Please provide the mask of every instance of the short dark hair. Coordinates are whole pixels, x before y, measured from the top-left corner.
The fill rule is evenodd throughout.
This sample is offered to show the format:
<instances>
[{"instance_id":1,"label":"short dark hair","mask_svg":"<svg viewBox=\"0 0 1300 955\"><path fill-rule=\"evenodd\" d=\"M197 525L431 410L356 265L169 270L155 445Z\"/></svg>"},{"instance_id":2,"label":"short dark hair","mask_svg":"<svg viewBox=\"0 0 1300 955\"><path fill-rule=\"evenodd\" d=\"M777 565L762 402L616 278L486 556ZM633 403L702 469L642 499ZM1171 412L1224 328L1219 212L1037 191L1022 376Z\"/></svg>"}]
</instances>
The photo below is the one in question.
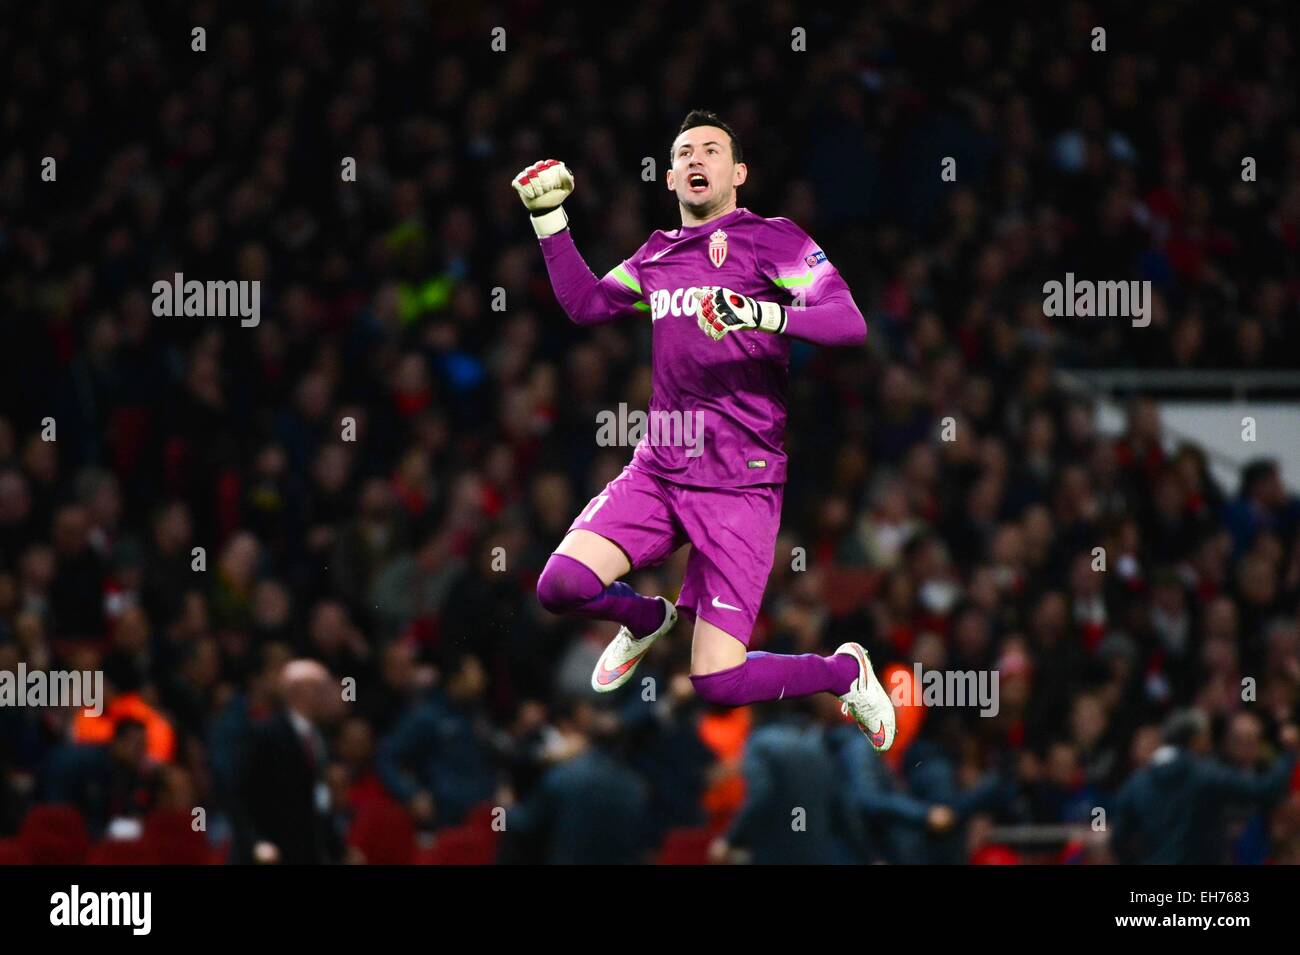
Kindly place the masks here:
<instances>
[{"instance_id":1,"label":"short dark hair","mask_svg":"<svg viewBox=\"0 0 1300 955\"><path fill-rule=\"evenodd\" d=\"M1189 747L1197 737L1209 730L1209 719L1203 711L1193 708L1175 712L1166 719L1162 733L1163 741L1170 746Z\"/></svg>"},{"instance_id":2,"label":"short dark hair","mask_svg":"<svg viewBox=\"0 0 1300 955\"><path fill-rule=\"evenodd\" d=\"M690 129L702 126L712 126L722 129L729 137L734 162L738 163L743 162L743 151L734 130L719 116L711 111L699 109L693 109L687 115L679 128L677 136ZM670 145L670 164L675 157L673 147Z\"/></svg>"},{"instance_id":3,"label":"short dark hair","mask_svg":"<svg viewBox=\"0 0 1300 955\"><path fill-rule=\"evenodd\" d=\"M1240 493L1242 497L1249 497L1253 495L1261 484L1271 479L1277 471L1277 462L1269 458L1260 458L1249 461L1241 472L1241 480Z\"/></svg>"}]
</instances>

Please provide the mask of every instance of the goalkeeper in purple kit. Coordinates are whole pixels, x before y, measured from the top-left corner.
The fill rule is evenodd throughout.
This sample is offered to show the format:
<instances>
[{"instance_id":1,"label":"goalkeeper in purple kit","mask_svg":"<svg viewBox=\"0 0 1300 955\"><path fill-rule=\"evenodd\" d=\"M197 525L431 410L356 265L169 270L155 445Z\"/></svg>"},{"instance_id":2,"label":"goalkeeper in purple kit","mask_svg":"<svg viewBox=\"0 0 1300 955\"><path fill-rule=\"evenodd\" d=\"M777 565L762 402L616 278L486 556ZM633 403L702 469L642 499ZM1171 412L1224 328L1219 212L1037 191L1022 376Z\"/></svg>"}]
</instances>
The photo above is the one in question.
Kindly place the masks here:
<instances>
[{"instance_id":1,"label":"goalkeeper in purple kit","mask_svg":"<svg viewBox=\"0 0 1300 955\"><path fill-rule=\"evenodd\" d=\"M561 161L545 160L521 172L512 183L531 215L557 299L574 323L588 326L630 317L652 322L652 391L648 420L700 422L696 440L688 444L651 426L626 467L580 513L543 570L537 586L539 600L550 612L616 621L623 626L599 659L591 680L594 690L607 693L626 683L655 640L674 626L679 613L693 621L691 679L698 696L730 706L824 692L837 694L876 750L888 750L895 734L895 711L860 644L844 643L833 656L775 654L746 651L773 561L787 466L784 444L790 337L827 346L862 346L866 323L842 277L813 240L788 218L766 219L737 205L737 189L748 177L739 144L730 128L712 112L692 111L673 142L667 186L678 198L682 227L654 233L632 256L598 280L575 247L562 202L574 189L574 177ZM631 570L658 564L688 541L692 547L677 604L659 596L643 596L619 580Z\"/></svg>"}]
</instances>

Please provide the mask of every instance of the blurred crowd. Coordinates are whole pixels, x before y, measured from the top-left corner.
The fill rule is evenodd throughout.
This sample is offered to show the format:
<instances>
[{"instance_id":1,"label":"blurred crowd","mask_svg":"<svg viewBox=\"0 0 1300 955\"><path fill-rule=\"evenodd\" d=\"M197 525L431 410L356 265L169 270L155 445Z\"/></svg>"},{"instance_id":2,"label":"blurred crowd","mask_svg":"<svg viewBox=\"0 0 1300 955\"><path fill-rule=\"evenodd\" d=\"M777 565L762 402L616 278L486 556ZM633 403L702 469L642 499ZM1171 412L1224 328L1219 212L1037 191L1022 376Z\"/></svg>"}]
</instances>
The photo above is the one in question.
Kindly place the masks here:
<instances>
[{"instance_id":1,"label":"blurred crowd","mask_svg":"<svg viewBox=\"0 0 1300 955\"><path fill-rule=\"evenodd\" d=\"M739 14L727 3L646 2L596 18L538 3L220 4L112 0L14 9L0 29L0 669L102 669L109 696L104 716L0 706L0 859L30 854L33 807L71 806L90 843L131 842L201 808L212 858L242 861L1300 861L1300 779L1292 774L1300 692L1300 507L1273 461L1253 461L1236 487L1219 486L1198 446L1164 441L1157 405L1134 398L1122 436L1101 434L1092 398L1061 390L1060 368L1288 368L1300 352L1300 170L1295 19L1283 2L1020 5L898 0L843 12L770 0ZM649 323L576 329L557 307L511 175L550 155L576 170L571 230L599 275L679 218L668 190L641 177L694 106L716 109L738 132L751 170L740 204L802 224L844 275L869 322L864 350L793 349L785 519L753 650L825 653L858 639L880 664L998 672L999 714L968 708L915 711L890 758L877 758L830 697L718 712L693 698L685 627L660 640L637 679L610 699L591 695L588 674L615 625L554 618L537 604L535 578L580 507L624 465L632 449L596 446L598 412L648 404ZM1153 323L1043 317L1043 282L1078 277L1152 281ZM151 284L178 272L188 279L262 281L262 320L154 317ZM675 595L686 555L630 578L640 592ZM1019 824L1080 825L1081 837L1025 846L1003 836Z\"/></svg>"}]
</instances>

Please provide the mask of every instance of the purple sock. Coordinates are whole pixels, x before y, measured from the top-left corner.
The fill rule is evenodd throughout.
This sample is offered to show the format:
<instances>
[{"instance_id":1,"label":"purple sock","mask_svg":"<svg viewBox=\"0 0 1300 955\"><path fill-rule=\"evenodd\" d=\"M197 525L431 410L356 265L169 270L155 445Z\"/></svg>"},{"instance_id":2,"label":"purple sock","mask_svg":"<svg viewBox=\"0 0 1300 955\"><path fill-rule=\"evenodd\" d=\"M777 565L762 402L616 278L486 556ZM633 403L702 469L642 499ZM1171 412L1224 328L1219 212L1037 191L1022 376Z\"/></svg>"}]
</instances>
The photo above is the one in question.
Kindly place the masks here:
<instances>
[{"instance_id":1,"label":"purple sock","mask_svg":"<svg viewBox=\"0 0 1300 955\"><path fill-rule=\"evenodd\" d=\"M628 627L635 637L643 637L657 629L665 622L665 604L657 598L642 596L621 581L604 587L595 572L578 560L563 554L552 554L538 579L537 592L540 603L551 613L614 621Z\"/></svg>"},{"instance_id":2,"label":"purple sock","mask_svg":"<svg viewBox=\"0 0 1300 955\"><path fill-rule=\"evenodd\" d=\"M848 654L837 654L825 657L814 654L784 655L755 651L747 654L746 662L728 669L705 675L692 675L691 680L699 696L707 701L728 706L739 706L761 701L805 696L820 692L830 692L836 695L845 694L859 674L858 662Z\"/></svg>"}]
</instances>

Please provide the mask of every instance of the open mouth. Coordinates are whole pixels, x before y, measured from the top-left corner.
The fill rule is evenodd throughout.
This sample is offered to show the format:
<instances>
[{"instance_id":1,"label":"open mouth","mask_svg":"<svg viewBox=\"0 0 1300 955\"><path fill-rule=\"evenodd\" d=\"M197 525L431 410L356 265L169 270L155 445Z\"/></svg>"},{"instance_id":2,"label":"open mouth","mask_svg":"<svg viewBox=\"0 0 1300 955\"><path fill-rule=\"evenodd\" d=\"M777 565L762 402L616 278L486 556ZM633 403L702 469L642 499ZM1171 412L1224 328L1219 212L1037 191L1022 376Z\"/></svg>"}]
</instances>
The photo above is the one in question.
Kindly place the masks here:
<instances>
[{"instance_id":1,"label":"open mouth","mask_svg":"<svg viewBox=\"0 0 1300 955\"><path fill-rule=\"evenodd\" d=\"M708 178L702 173L696 173L691 173L688 177L688 189L693 192L703 192L707 190L708 186Z\"/></svg>"}]
</instances>

